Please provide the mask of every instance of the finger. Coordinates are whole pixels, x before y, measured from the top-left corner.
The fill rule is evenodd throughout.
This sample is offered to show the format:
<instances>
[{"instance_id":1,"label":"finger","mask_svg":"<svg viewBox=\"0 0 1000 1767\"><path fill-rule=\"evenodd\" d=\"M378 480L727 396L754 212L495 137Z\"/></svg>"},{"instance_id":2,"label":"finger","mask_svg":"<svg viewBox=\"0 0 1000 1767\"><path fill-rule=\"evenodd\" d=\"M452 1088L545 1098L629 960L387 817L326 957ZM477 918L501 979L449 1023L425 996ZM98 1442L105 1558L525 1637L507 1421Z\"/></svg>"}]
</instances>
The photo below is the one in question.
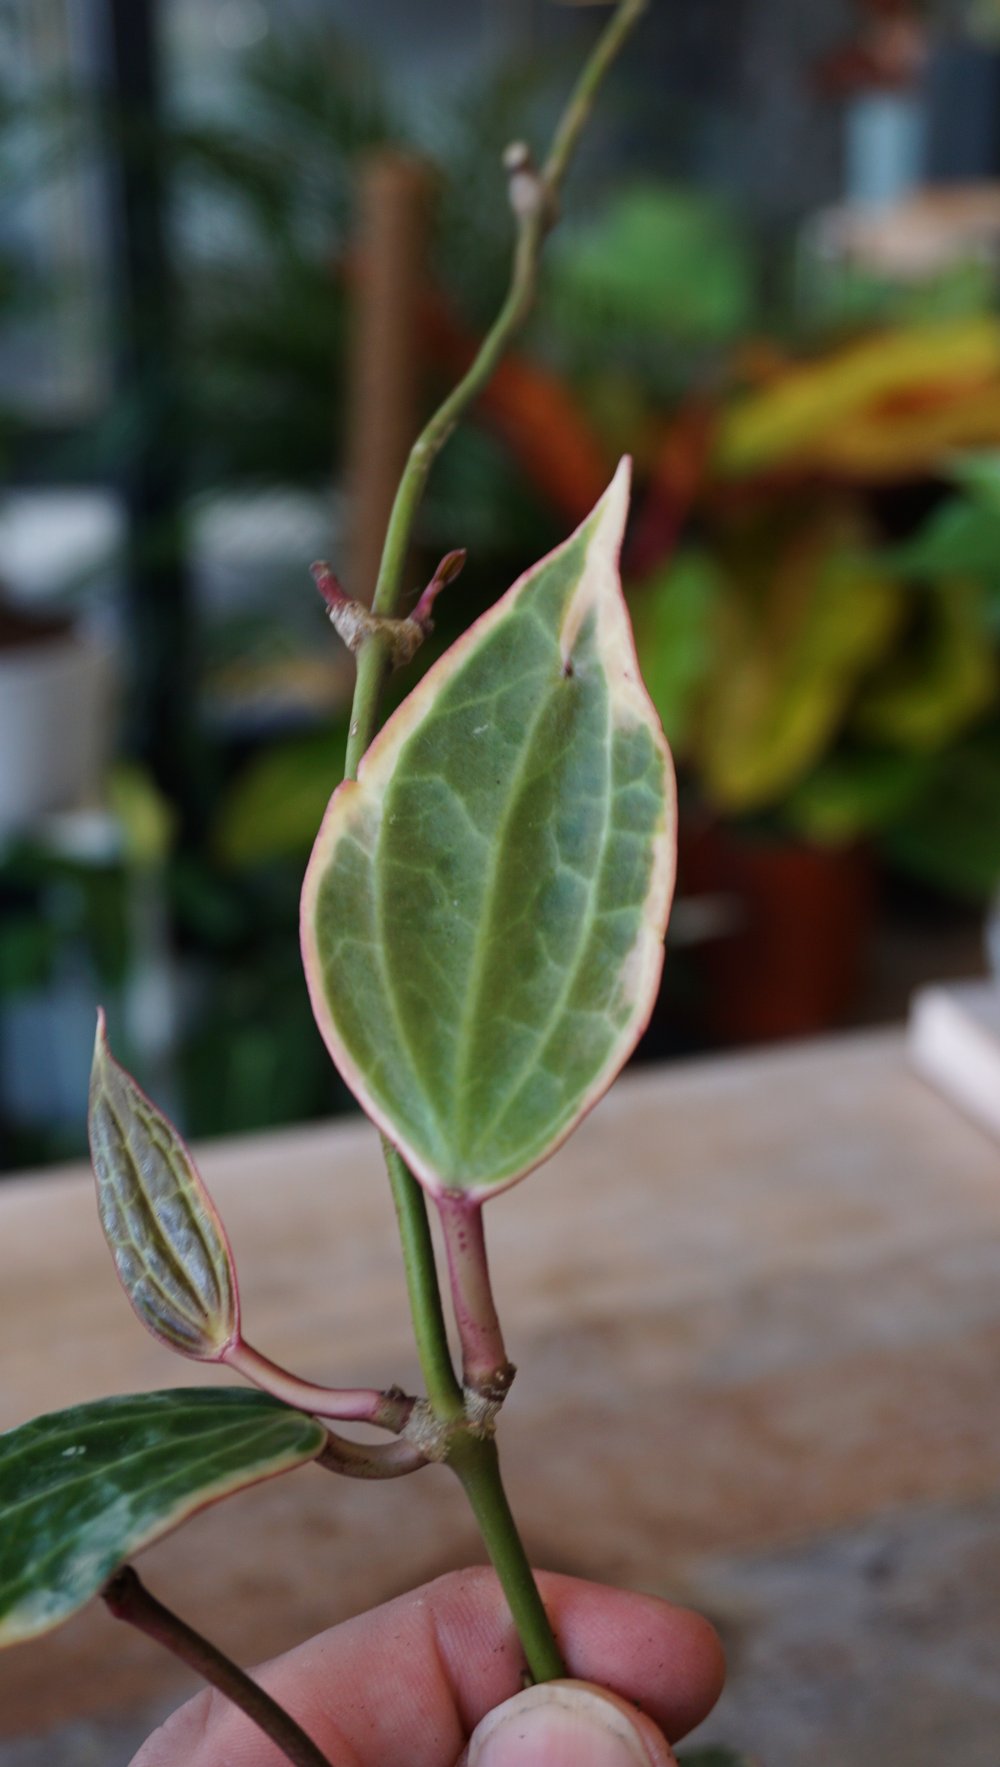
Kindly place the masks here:
<instances>
[{"instance_id":1,"label":"finger","mask_svg":"<svg viewBox=\"0 0 1000 1767\"><path fill-rule=\"evenodd\" d=\"M634 1706L607 1691L584 1682L564 1680L534 1687L491 1710L476 1728L458 1767L677 1767L676 1759L658 1728Z\"/></svg>"},{"instance_id":2,"label":"finger","mask_svg":"<svg viewBox=\"0 0 1000 1767\"><path fill-rule=\"evenodd\" d=\"M258 1679L289 1710L336 1767L446 1767L455 1762L481 1717L522 1688L523 1656L494 1573L480 1569L452 1574L328 1631L265 1667ZM700 1616L655 1599L543 1573L538 1584L572 1676L598 1683L639 1704L674 1740L700 1721L718 1698L723 1676L721 1648L713 1629ZM285 1767L280 1756L245 1717L211 1696L202 1696L173 1717L141 1750L132 1767L238 1767Z\"/></svg>"}]
</instances>

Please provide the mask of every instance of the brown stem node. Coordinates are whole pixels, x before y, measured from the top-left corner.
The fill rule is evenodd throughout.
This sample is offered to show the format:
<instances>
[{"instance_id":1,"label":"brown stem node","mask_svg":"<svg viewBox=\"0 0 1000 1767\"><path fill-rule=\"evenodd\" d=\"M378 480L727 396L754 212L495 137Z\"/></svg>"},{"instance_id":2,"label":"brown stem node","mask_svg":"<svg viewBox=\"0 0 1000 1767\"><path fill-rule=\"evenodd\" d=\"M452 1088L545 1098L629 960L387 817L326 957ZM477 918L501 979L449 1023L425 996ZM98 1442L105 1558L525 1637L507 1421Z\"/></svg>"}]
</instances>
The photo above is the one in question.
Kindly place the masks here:
<instances>
[{"instance_id":1,"label":"brown stem node","mask_svg":"<svg viewBox=\"0 0 1000 1767\"><path fill-rule=\"evenodd\" d=\"M356 654L373 638L384 642L384 652L390 667L397 668L409 662L431 628L430 620L422 621L413 616L405 619L386 618L373 614L365 604L347 596L327 565L319 563L311 567L311 572L326 605L329 620L348 650ZM430 585L421 598L420 609L430 589L434 589L428 608L444 582Z\"/></svg>"}]
</instances>

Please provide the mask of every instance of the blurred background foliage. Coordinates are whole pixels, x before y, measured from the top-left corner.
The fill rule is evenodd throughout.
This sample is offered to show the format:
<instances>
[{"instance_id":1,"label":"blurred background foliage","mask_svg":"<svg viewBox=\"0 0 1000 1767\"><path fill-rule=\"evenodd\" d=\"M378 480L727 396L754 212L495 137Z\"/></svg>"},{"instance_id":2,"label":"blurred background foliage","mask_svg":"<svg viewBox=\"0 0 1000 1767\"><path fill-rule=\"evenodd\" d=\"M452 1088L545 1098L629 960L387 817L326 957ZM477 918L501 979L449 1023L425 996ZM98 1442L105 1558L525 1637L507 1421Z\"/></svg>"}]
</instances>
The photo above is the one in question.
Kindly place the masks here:
<instances>
[{"instance_id":1,"label":"blurred background foliage","mask_svg":"<svg viewBox=\"0 0 1000 1767\"><path fill-rule=\"evenodd\" d=\"M92 1002L105 997L127 1058L196 1136L302 1119L345 1103L311 1020L294 947L300 873L342 758L349 677L307 583L310 557L350 550L356 335L367 284L357 196L367 167L388 151L427 168L426 235L412 325L421 411L448 388L504 292L511 234L497 163L510 139L539 141L599 16L592 7L432 8L419 55L403 7L137 3L151 36L122 61L123 8L7 4L0 17L11 53L0 94L0 169L10 173L0 231L0 447L9 486L0 524L0 594L29 626L43 609L111 633L124 683L125 717L87 814L12 818L0 853L0 1116L5 1164L77 1152ZM693 17L662 8L609 92L550 246L541 305L515 354L439 463L423 517L412 585L453 545L471 549L468 572L440 603L442 644L587 511L623 450L636 458L636 504L624 564L641 663L678 758L686 825L719 825L749 845L865 856L880 878L884 911L973 930L1000 879L1000 372L997 57L986 9L912 9L919 56L906 76L883 66L878 7L712 4ZM679 953L651 1051L698 1047L715 1034L696 953ZM110 498L111 544L78 538L76 504L30 500L83 488ZM982 90L982 129L955 160L956 119ZM0 670L28 654L26 632L0 620ZM922 104L928 149L913 159L912 111Z\"/></svg>"}]
</instances>

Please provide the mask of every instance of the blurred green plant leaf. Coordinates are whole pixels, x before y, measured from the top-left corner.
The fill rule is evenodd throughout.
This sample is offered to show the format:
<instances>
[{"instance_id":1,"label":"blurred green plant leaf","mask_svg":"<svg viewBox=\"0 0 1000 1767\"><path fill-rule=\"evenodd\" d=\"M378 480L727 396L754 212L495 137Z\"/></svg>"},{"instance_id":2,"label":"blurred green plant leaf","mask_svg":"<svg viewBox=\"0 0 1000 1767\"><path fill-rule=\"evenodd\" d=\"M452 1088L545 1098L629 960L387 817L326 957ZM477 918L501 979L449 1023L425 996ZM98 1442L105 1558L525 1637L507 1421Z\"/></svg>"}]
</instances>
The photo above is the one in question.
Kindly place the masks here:
<instances>
[{"instance_id":1,"label":"blurred green plant leaf","mask_svg":"<svg viewBox=\"0 0 1000 1767\"><path fill-rule=\"evenodd\" d=\"M176 825L176 812L160 791L149 773L135 764L120 763L114 768L109 781L110 804L120 822L126 854L133 865L142 869L154 869L164 864L171 848Z\"/></svg>"},{"instance_id":2,"label":"blurred green plant leaf","mask_svg":"<svg viewBox=\"0 0 1000 1767\"><path fill-rule=\"evenodd\" d=\"M986 448L978 450L953 454L947 464L948 475L1000 521L1000 450Z\"/></svg>"},{"instance_id":3,"label":"blurred green plant leaf","mask_svg":"<svg viewBox=\"0 0 1000 1767\"><path fill-rule=\"evenodd\" d=\"M892 551L886 559L887 567L904 576L937 584L942 578L975 577L1000 585L1000 510L970 499L952 498L937 509L913 538Z\"/></svg>"},{"instance_id":4,"label":"blurred green plant leaf","mask_svg":"<svg viewBox=\"0 0 1000 1767\"><path fill-rule=\"evenodd\" d=\"M278 858L299 856L308 851L331 794L331 783L342 776L346 731L340 726L313 732L266 749L243 770L221 806L215 829L215 850L224 862L236 867L252 866Z\"/></svg>"},{"instance_id":5,"label":"blurred green plant leaf","mask_svg":"<svg viewBox=\"0 0 1000 1767\"><path fill-rule=\"evenodd\" d=\"M125 1561L200 1510L251 1485L314 1459L326 1442L326 1430L314 1420L260 1393L235 1389L183 1389L104 1399L38 1418L0 1436L0 1645L9 1645L50 1631L86 1604Z\"/></svg>"},{"instance_id":6,"label":"blurred green plant leaf","mask_svg":"<svg viewBox=\"0 0 1000 1767\"><path fill-rule=\"evenodd\" d=\"M736 337L751 324L755 295L753 265L744 235L736 222L718 204L690 191L658 186L635 186L616 196L598 220L568 231L555 242L550 270L550 304L563 329L599 331L609 327L639 330L676 342L720 343Z\"/></svg>"},{"instance_id":7,"label":"blurred green plant leaf","mask_svg":"<svg viewBox=\"0 0 1000 1767\"><path fill-rule=\"evenodd\" d=\"M90 1084L89 1131L101 1223L122 1285L138 1317L155 1337L181 1353L199 1360L217 1360L239 1332L238 1290L229 1247L222 1224L182 1138L111 1055L100 1014Z\"/></svg>"},{"instance_id":8,"label":"blurred green plant leaf","mask_svg":"<svg viewBox=\"0 0 1000 1767\"><path fill-rule=\"evenodd\" d=\"M436 663L374 741L358 774L335 792L311 859L303 893L303 947L314 1012L334 1060L359 1100L433 1192L456 1187L481 1198L511 1183L546 1158L605 1089L632 1049L656 997L674 865L674 800L667 748L639 675L616 568L627 508L628 473L624 462L608 492L576 534L529 572Z\"/></svg>"},{"instance_id":9,"label":"blurred green plant leaf","mask_svg":"<svg viewBox=\"0 0 1000 1767\"><path fill-rule=\"evenodd\" d=\"M915 390L950 389L993 379L1000 364L1000 328L992 314L934 325L897 326L796 364L735 400L727 409L719 431L716 464L723 475L753 473L788 462L800 471L804 462L821 457L829 439L837 444L837 459L842 469L852 464L851 437L858 424L888 401L903 398ZM903 457L909 419L905 412L887 423L875 452L882 465ZM872 462L868 432L865 445L853 463L870 474Z\"/></svg>"},{"instance_id":10,"label":"blurred green plant leaf","mask_svg":"<svg viewBox=\"0 0 1000 1767\"><path fill-rule=\"evenodd\" d=\"M851 512L836 506L815 511L774 533L769 529L741 538L727 559L727 585L716 607L713 658L691 731L690 751L706 798L725 813L750 813L776 804L808 774L831 744L864 677L886 655L900 620L904 591L866 564Z\"/></svg>"},{"instance_id":11,"label":"blurred green plant leaf","mask_svg":"<svg viewBox=\"0 0 1000 1767\"><path fill-rule=\"evenodd\" d=\"M938 756L924 792L883 834L881 846L890 861L900 869L948 893L978 904L990 900L1000 885L1000 724L994 722Z\"/></svg>"},{"instance_id":12,"label":"blurred green plant leaf","mask_svg":"<svg viewBox=\"0 0 1000 1767\"><path fill-rule=\"evenodd\" d=\"M952 741L995 701L998 682L997 658L989 640L986 592L973 578L929 584L921 593L916 632L861 698L851 721L856 733L876 742L905 749L934 750Z\"/></svg>"},{"instance_id":13,"label":"blurred green plant leaf","mask_svg":"<svg viewBox=\"0 0 1000 1767\"><path fill-rule=\"evenodd\" d=\"M680 747L685 741L697 691L708 673L712 658L713 614L726 583L718 564L706 550L692 547L679 554L668 566L645 581L630 597L638 656L644 681L670 744Z\"/></svg>"},{"instance_id":14,"label":"blurred green plant leaf","mask_svg":"<svg viewBox=\"0 0 1000 1767\"><path fill-rule=\"evenodd\" d=\"M0 995L36 989L47 984L58 947L58 936L48 923L28 913L7 913L0 925Z\"/></svg>"},{"instance_id":15,"label":"blurred green plant leaf","mask_svg":"<svg viewBox=\"0 0 1000 1767\"><path fill-rule=\"evenodd\" d=\"M898 818L915 801L928 782L928 764L925 756L856 748L838 752L824 761L792 790L783 809L784 820L801 836L820 844L843 845L879 832Z\"/></svg>"}]
</instances>

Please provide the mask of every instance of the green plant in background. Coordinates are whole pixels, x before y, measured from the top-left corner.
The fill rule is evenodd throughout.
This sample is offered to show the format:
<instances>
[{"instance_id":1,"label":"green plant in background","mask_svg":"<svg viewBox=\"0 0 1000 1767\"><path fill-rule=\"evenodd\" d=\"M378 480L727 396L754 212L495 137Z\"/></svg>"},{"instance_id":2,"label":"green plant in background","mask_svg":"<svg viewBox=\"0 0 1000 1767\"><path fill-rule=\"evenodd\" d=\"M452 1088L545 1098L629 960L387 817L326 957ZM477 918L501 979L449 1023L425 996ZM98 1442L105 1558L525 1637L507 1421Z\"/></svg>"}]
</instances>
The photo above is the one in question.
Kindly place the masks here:
<instances>
[{"instance_id":1,"label":"green plant in background","mask_svg":"<svg viewBox=\"0 0 1000 1767\"><path fill-rule=\"evenodd\" d=\"M997 785L998 587L996 540L1000 539L1000 501L987 456L962 465L963 494L941 505L915 540L892 551L880 551L858 497L846 491L767 499L750 513L718 515L699 544L690 544L632 595L644 676L685 772L702 803L722 817L765 823L787 835L837 846L872 837L892 860L957 894L985 900L1000 877L1000 848L995 815L984 814Z\"/></svg>"},{"instance_id":2,"label":"green plant in background","mask_svg":"<svg viewBox=\"0 0 1000 1767\"><path fill-rule=\"evenodd\" d=\"M532 1677L561 1676L563 1662L503 1492L495 1441L496 1418L512 1377L491 1293L482 1218L483 1203L544 1161L611 1081L633 1046L656 996L674 868L674 798L668 749L639 675L616 567L629 498L626 464L584 526L527 574L439 660L377 736L379 698L388 670L424 636L434 596L455 571L449 559L407 620L398 613L410 532L431 463L526 313L565 170L602 78L644 8L644 0L622 0L585 70L541 169L520 148L511 169L518 238L510 293L470 372L416 441L396 499L373 613L346 598L324 566L318 575L336 625L357 651L358 676L348 744L348 777L331 798L302 892L303 949L313 1005L330 1052L383 1135L426 1394L319 1388L278 1367L246 1341L229 1241L183 1140L112 1056L100 1022L91 1081L90 1132L101 1219L124 1289L143 1324L178 1353L239 1371L262 1390L177 1390L87 1403L12 1430L0 1444L0 1642L13 1643L51 1629L100 1592L112 1612L157 1638L243 1707L294 1763L321 1767L318 1750L287 1712L145 1590L127 1559L197 1510L259 1480L312 1461L348 1477L395 1478L435 1461L451 1467L467 1493L510 1605ZM449 1348L427 1216L428 1196L440 1215L463 1366L458 1377ZM341 1435L341 1423L371 1423L391 1439L364 1447Z\"/></svg>"},{"instance_id":3,"label":"green plant in background","mask_svg":"<svg viewBox=\"0 0 1000 1767\"><path fill-rule=\"evenodd\" d=\"M243 56L226 117L169 117L158 149L171 184L177 291L177 381L185 391L177 406L186 489L205 499L293 484L326 497L343 464L349 403L346 373L352 305L358 297L350 269L359 165L371 151L390 146L427 156L443 169L431 208L430 257L450 301L472 334L500 299L509 259L509 220L492 198L498 147L522 134L554 84L554 71L488 70L428 114L418 114L411 88L397 93L344 35L275 31L264 53ZM347 705L316 727L289 731L282 722L231 742L214 725L206 735L200 781L207 836L174 851L165 878L174 948L186 974L176 1064L184 1128L193 1135L217 1135L318 1116L347 1102L317 1042L303 979L288 948L287 928L313 833L344 760ZM477 559L477 590L485 603L511 581L511 563L546 551L562 529L494 438L469 424L449 449L421 511L418 544L429 549L460 526ZM198 638L200 670L210 687L248 655L298 657L323 639L291 576L269 583L252 630L246 616L206 611ZM102 465L116 477L131 446L131 412L120 398L71 450L91 476ZM80 1150L41 1123L36 1138L8 1149L9 1158L51 1158ZM427 368L428 393L444 375L440 365ZM122 1023L111 995L108 1016Z\"/></svg>"},{"instance_id":4,"label":"green plant in background","mask_svg":"<svg viewBox=\"0 0 1000 1767\"><path fill-rule=\"evenodd\" d=\"M838 499L791 509L785 504L720 524L710 545L689 548L635 594L637 637L645 673L659 711L706 804L726 817L756 817L776 810L786 813L791 796L834 746L862 682L892 649L902 610L901 590L870 564L858 512L850 502ZM682 653L691 659L683 681L664 673L660 660L671 604L688 632Z\"/></svg>"},{"instance_id":5,"label":"green plant in background","mask_svg":"<svg viewBox=\"0 0 1000 1767\"><path fill-rule=\"evenodd\" d=\"M673 350L731 344L746 334L756 315L756 268L748 243L729 213L699 191L638 182L617 193L597 219L580 223L561 240L554 256L552 313L559 323L559 339L586 340L597 351L610 332L617 341L648 349L652 342L661 358Z\"/></svg>"},{"instance_id":6,"label":"green plant in background","mask_svg":"<svg viewBox=\"0 0 1000 1767\"><path fill-rule=\"evenodd\" d=\"M919 770L884 829L883 844L888 857L901 868L954 895L978 903L990 899L1000 881L1000 694L1000 457L992 451L952 457L948 471L958 490L939 505L915 536L892 555L890 563L910 585L925 614L916 659L901 667L892 693L873 709L919 742Z\"/></svg>"},{"instance_id":7,"label":"green plant in background","mask_svg":"<svg viewBox=\"0 0 1000 1767\"><path fill-rule=\"evenodd\" d=\"M891 640L897 610L891 586L875 577L859 555L859 536L849 510L834 506L761 523L738 524L719 559L725 590L716 603L712 655L690 733L690 753L708 799L729 814L752 814L783 798L830 744L858 682Z\"/></svg>"}]
</instances>

